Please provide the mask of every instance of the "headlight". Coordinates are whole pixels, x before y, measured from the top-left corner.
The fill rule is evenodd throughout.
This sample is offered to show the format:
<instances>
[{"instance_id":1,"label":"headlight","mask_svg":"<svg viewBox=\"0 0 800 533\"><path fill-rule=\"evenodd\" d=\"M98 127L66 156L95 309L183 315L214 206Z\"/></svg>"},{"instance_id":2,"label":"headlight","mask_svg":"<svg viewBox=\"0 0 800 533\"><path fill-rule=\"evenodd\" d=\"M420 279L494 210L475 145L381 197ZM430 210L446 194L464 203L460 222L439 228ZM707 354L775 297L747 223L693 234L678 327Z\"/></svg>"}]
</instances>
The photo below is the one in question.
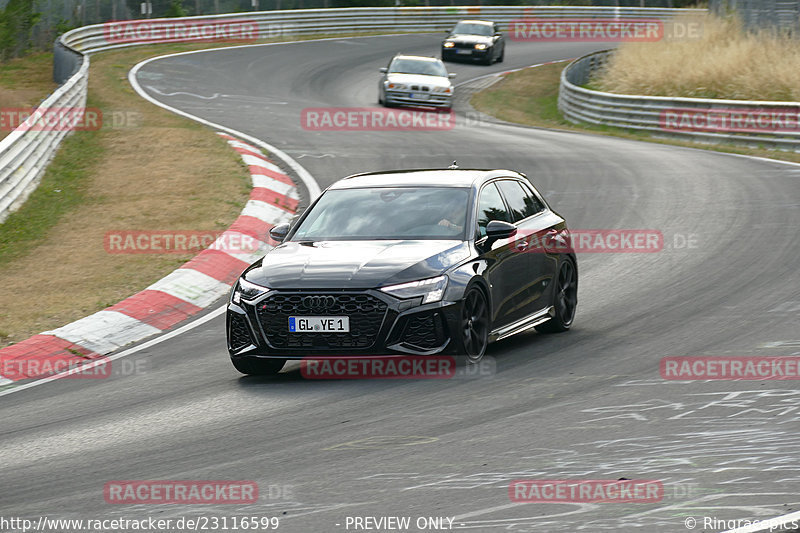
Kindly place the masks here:
<instances>
[{"instance_id":1,"label":"headlight","mask_svg":"<svg viewBox=\"0 0 800 533\"><path fill-rule=\"evenodd\" d=\"M447 276L439 276L439 277L384 287L379 290L403 299L423 296L423 304L437 302L441 300L445 289L447 285Z\"/></svg>"},{"instance_id":2,"label":"headlight","mask_svg":"<svg viewBox=\"0 0 800 533\"><path fill-rule=\"evenodd\" d=\"M454 44L456 43L448 41L443 43L443 47L446 48L452 48L456 45Z\"/></svg>"},{"instance_id":3,"label":"headlight","mask_svg":"<svg viewBox=\"0 0 800 533\"><path fill-rule=\"evenodd\" d=\"M452 87L434 87L431 92L438 93L443 93L450 94L454 91Z\"/></svg>"},{"instance_id":4,"label":"headlight","mask_svg":"<svg viewBox=\"0 0 800 533\"><path fill-rule=\"evenodd\" d=\"M399 90L403 90L407 89L407 88L406 84L397 83L393 82L385 82L386 88L389 89Z\"/></svg>"},{"instance_id":5,"label":"headlight","mask_svg":"<svg viewBox=\"0 0 800 533\"><path fill-rule=\"evenodd\" d=\"M233 303L238 304L243 300L247 301L251 301L255 299L269 291L269 288L252 283L240 278L237 283L233 293L232 299Z\"/></svg>"},{"instance_id":6,"label":"headlight","mask_svg":"<svg viewBox=\"0 0 800 533\"><path fill-rule=\"evenodd\" d=\"M488 46L488 45L483 43L479 43L475 45L475 49L480 50L484 50L489 47Z\"/></svg>"}]
</instances>

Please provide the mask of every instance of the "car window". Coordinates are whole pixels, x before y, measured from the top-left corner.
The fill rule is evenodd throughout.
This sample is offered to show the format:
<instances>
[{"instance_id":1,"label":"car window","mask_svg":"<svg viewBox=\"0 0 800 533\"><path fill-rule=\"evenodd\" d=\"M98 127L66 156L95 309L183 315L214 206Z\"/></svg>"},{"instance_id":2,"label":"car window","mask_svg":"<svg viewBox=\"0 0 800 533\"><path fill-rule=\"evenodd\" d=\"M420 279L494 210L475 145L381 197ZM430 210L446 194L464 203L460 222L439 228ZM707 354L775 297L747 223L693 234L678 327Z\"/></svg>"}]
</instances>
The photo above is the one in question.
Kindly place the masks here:
<instances>
[{"instance_id":1,"label":"car window","mask_svg":"<svg viewBox=\"0 0 800 533\"><path fill-rule=\"evenodd\" d=\"M477 35L484 36L492 36L492 26L485 24L459 22L454 28L452 33L455 34Z\"/></svg>"},{"instance_id":2,"label":"car window","mask_svg":"<svg viewBox=\"0 0 800 533\"><path fill-rule=\"evenodd\" d=\"M529 206L530 212L531 214L535 214L542 211L546 208L545 204L539 198L536 194L533 193L529 186L523 183L523 188L526 193L526 206Z\"/></svg>"},{"instance_id":3,"label":"car window","mask_svg":"<svg viewBox=\"0 0 800 533\"><path fill-rule=\"evenodd\" d=\"M477 220L479 237L484 237L486 234L486 226L490 221L495 220L510 221L503 199L495 185L492 183L484 187L481 191L478 204Z\"/></svg>"},{"instance_id":4,"label":"car window","mask_svg":"<svg viewBox=\"0 0 800 533\"><path fill-rule=\"evenodd\" d=\"M533 215L541 211L544 207L539 201L516 180L501 180L498 184L508 204L515 222Z\"/></svg>"},{"instance_id":5,"label":"car window","mask_svg":"<svg viewBox=\"0 0 800 533\"><path fill-rule=\"evenodd\" d=\"M431 239L464 240L470 193L468 188L440 187L413 187L409 186L344 189L326 191L312 207L300 224L290 240L297 241L400 239L416 240L421 239Z\"/></svg>"},{"instance_id":6,"label":"car window","mask_svg":"<svg viewBox=\"0 0 800 533\"><path fill-rule=\"evenodd\" d=\"M389 69L389 73L398 73L415 74L447 77L447 71L442 63L435 61L422 60L405 58L396 58L391 63Z\"/></svg>"}]
</instances>

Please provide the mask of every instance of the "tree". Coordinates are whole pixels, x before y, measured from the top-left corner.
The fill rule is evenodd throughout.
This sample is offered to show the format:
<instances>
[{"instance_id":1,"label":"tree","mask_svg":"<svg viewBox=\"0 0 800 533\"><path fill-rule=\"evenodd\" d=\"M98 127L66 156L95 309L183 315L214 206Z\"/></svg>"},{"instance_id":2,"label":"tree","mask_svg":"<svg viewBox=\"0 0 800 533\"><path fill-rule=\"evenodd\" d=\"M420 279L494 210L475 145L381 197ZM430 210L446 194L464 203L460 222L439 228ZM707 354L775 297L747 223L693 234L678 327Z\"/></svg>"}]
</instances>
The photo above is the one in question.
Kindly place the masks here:
<instances>
[{"instance_id":1,"label":"tree","mask_svg":"<svg viewBox=\"0 0 800 533\"><path fill-rule=\"evenodd\" d=\"M187 11L183 8L181 0L172 0L167 9L164 16L167 17L183 17L187 16Z\"/></svg>"},{"instance_id":2,"label":"tree","mask_svg":"<svg viewBox=\"0 0 800 533\"><path fill-rule=\"evenodd\" d=\"M31 35L32 29L41 16L33 10L33 3L29 0L10 0L5 8L0 11L0 60L5 60L12 57L19 57L32 46Z\"/></svg>"}]
</instances>

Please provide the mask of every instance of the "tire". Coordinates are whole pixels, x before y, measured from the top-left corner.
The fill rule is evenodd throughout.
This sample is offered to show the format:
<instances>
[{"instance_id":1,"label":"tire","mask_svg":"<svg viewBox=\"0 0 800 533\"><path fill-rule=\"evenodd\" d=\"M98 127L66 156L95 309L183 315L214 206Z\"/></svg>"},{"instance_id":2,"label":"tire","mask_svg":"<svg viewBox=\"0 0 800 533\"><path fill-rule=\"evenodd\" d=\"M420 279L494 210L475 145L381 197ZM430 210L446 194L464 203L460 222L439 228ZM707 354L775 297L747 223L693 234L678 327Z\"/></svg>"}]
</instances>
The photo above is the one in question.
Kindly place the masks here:
<instances>
[{"instance_id":1,"label":"tire","mask_svg":"<svg viewBox=\"0 0 800 533\"><path fill-rule=\"evenodd\" d=\"M468 363L478 363L483 357L487 349L490 326L488 302L482 290L474 286L466 291L462 307L457 346L459 350L458 355L465 356Z\"/></svg>"},{"instance_id":2,"label":"tire","mask_svg":"<svg viewBox=\"0 0 800 533\"><path fill-rule=\"evenodd\" d=\"M574 320L577 304L577 294L578 284L577 269L574 260L566 255L560 264L553 295L553 305L555 309L555 316L548 321L534 328L541 333L557 333L569 330Z\"/></svg>"},{"instance_id":3,"label":"tire","mask_svg":"<svg viewBox=\"0 0 800 533\"><path fill-rule=\"evenodd\" d=\"M497 60L497 63L502 63L504 59L504 54L505 50L503 45L500 55Z\"/></svg>"},{"instance_id":4,"label":"tire","mask_svg":"<svg viewBox=\"0 0 800 533\"><path fill-rule=\"evenodd\" d=\"M287 360L283 359L253 359L231 358L232 363L236 369L242 374L264 376L274 375L280 372Z\"/></svg>"}]
</instances>

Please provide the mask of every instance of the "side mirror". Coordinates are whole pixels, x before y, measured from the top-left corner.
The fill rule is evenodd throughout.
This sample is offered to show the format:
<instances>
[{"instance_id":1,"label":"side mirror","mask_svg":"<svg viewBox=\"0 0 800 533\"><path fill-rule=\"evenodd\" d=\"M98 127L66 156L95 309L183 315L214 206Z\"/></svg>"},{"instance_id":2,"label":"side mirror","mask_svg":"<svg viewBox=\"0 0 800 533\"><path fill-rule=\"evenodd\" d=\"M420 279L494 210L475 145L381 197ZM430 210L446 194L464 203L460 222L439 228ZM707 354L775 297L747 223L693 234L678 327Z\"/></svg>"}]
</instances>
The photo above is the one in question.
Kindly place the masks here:
<instances>
[{"instance_id":1,"label":"side mirror","mask_svg":"<svg viewBox=\"0 0 800 533\"><path fill-rule=\"evenodd\" d=\"M380 74L381 73L385 73L384 74L388 72L388 68L387 67L383 67L379 69Z\"/></svg>"},{"instance_id":2,"label":"side mirror","mask_svg":"<svg viewBox=\"0 0 800 533\"><path fill-rule=\"evenodd\" d=\"M448 73L448 78L453 79L458 75L455 73Z\"/></svg>"},{"instance_id":3,"label":"side mirror","mask_svg":"<svg viewBox=\"0 0 800 533\"><path fill-rule=\"evenodd\" d=\"M289 232L290 227L290 223L282 223L277 225L270 229L269 234L270 238L279 243L283 242L283 241Z\"/></svg>"},{"instance_id":4,"label":"side mirror","mask_svg":"<svg viewBox=\"0 0 800 533\"><path fill-rule=\"evenodd\" d=\"M517 227L508 222L497 220L493 220L488 223L486 229L486 234L487 238L486 245L488 247L497 240L506 239L514 236L517 232Z\"/></svg>"}]
</instances>

